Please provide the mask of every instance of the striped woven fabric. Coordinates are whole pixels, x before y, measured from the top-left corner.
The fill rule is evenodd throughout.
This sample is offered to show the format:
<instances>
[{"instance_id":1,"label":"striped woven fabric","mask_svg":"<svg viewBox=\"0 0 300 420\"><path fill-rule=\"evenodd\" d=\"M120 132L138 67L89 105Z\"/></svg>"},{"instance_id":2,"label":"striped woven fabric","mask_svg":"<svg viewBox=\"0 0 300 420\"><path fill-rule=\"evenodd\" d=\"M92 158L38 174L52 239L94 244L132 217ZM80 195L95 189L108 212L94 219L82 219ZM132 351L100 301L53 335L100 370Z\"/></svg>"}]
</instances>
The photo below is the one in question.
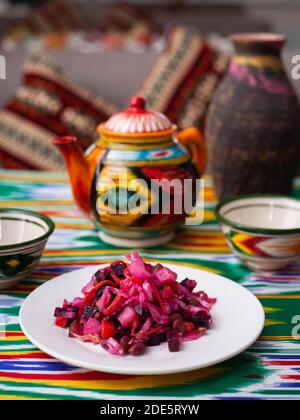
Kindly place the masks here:
<instances>
[{"instance_id":1,"label":"striped woven fabric","mask_svg":"<svg viewBox=\"0 0 300 420\"><path fill-rule=\"evenodd\" d=\"M73 205L66 175L60 174L32 172L16 172L0 171L0 207L17 207L37 210L55 219L57 228L49 243L41 263L32 276L12 290L0 293L0 399L88 399L125 398L178 398L245 399L300 399L300 342L292 338L295 316L300 314L300 265L274 275L259 275L251 272L239 263L229 250L214 217L214 194L208 179L206 190L206 222L198 229L181 230L173 242L163 247L146 251L143 255L151 261L156 260L197 267L221 274L242 284L256 294L264 305L267 317L265 329L258 342L246 352L234 359L213 368L175 375L147 377L139 376L132 377L92 372L66 365L46 355L33 346L22 333L18 321L19 308L23 300L31 291L44 282L56 276L85 266L108 262L124 254L128 250L112 248L101 243L89 222L82 218ZM295 193L300 199L300 182L295 188Z\"/></svg>"},{"instance_id":2,"label":"striped woven fabric","mask_svg":"<svg viewBox=\"0 0 300 420\"><path fill-rule=\"evenodd\" d=\"M158 58L156 62L140 88L138 94L146 99L149 107L161 112L168 116L180 129L196 126L203 129L205 124L208 108L214 93L227 68L229 57L214 50L197 31L192 31L188 28L175 25L170 32L168 38L167 47Z\"/></svg>"},{"instance_id":3,"label":"striped woven fabric","mask_svg":"<svg viewBox=\"0 0 300 420\"><path fill-rule=\"evenodd\" d=\"M116 112L116 107L99 96L92 93L87 89L73 81L68 75L47 56L39 52L32 55L25 64L23 70L23 82L14 95L0 112L0 162L3 167L9 169L30 169L53 171L65 170L64 162L59 152L52 144L52 140L58 136L70 135L77 137L82 148L86 150L92 143L98 125Z\"/></svg>"}]
</instances>

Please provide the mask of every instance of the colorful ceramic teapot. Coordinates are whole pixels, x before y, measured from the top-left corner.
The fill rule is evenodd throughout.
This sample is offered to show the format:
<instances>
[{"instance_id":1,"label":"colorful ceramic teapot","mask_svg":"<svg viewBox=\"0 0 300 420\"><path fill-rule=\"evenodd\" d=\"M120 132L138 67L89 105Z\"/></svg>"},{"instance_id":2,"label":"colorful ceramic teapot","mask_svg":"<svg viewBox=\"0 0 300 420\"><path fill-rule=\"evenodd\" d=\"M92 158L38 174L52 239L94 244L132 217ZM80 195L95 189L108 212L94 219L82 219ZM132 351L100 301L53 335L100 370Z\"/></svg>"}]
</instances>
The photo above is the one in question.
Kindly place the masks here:
<instances>
[{"instance_id":1,"label":"colorful ceramic teapot","mask_svg":"<svg viewBox=\"0 0 300 420\"><path fill-rule=\"evenodd\" d=\"M99 126L99 139L84 155L75 137L60 137L53 142L61 151L65 159L70 176L74 199L78 206L100 229L100 238L107 243L123 247L144 247L155 246L167 242L173 237L175 229L185 220L187 214L183 211L179 215L175 208L177 203L183 200L184 191L174 187L170 195L169 212L162 211L160 201L165 186L159 181L188 180L196 181L205 170L206 155L201 133L195 127L178 133L176 128L167 117L158 112L146 109L146 104L143 98L136 97L131 100L130 108L113 116L105 123ZM148 188L159 184L159 189Z\"/></svg>"}]
</instances>

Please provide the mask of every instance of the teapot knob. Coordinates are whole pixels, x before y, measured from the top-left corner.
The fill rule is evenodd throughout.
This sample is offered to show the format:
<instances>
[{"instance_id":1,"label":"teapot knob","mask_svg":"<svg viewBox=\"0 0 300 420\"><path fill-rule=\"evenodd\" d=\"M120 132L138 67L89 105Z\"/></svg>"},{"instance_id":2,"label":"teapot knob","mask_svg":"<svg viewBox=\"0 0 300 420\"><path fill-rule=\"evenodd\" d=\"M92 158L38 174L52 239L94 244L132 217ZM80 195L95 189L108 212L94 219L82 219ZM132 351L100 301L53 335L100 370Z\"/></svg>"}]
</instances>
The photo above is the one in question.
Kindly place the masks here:
<instances>
[{"instance_id":1,"label":"teapot knob","mask_svg":"<svg viewBox=\"0 0 300 420\"><path fill-rule=\"evenodd\" d=\"M135 108L140 110L144 110L146 107L146 100L144 98L136 96L138 97L132 97L130 104L131 108Z\"/></svg>"}]
</instances>

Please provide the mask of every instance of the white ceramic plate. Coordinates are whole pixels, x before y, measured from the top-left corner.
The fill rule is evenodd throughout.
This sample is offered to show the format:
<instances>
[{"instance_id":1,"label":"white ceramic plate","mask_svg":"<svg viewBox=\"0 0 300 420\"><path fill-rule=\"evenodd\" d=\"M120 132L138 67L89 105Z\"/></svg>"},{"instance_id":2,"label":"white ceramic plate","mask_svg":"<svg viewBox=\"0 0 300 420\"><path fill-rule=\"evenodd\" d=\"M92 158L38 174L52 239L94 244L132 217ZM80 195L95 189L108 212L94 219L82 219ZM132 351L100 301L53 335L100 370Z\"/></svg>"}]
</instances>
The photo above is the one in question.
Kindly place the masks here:
<instances>
[{"instance_id":1,"label":"white ceramic plate","mask_svg":"<svg viewBox=\"0 0 300 420\"><path fill-rule=\"evenodd\" d=\"M54 307L61 306L64 298L71 300L76 296L80 296L82 287L88 282L93 274L99 268L91 267L66 274L46 283L37 289L24 301L20 313L20 322L23 330L28 339L44 352L71 365L98 371L122 374L143 375L168 374L187 371L211 366L232 358L249 348L259 337L264 327L265 315L262 306L255 296L246 289L235 283L222 277L203 271L185 266L166 265L178 274L179 281L187 277L198 280L198 289L206 291L210 297L216 297L218 301L213 310L214 325L207 335L199 340L183 344L180 352L176 353L169 352L166 344L150 348L145 355L137 357L132 356L120 357L111 355L98 346L87 343L82 343L77 340L68 337L68 331L54 326Z\"/></svg>"}]
</instances>

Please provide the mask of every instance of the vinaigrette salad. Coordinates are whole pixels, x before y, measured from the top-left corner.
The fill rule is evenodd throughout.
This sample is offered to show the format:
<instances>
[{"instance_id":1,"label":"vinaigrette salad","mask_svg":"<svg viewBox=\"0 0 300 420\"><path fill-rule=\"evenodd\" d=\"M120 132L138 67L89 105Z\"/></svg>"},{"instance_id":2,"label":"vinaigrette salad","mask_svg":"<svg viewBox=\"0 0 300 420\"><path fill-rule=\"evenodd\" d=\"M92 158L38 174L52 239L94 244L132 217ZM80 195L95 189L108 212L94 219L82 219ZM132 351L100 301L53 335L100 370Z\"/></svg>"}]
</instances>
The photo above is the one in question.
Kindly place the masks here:
<instances>
[{"instance_id":1,"label":"vinaigrette salad","mask_svg":"<svg viewBox=\"0 0 300 420\"><path fill-rule=\"evenodd\" d=\"M157 346L163 343L167 343L170 352L179 352L183 342L200 339L210 328L212 324L211 311L217 300L209 297L202 291L194 292L198 282L187 278L178 283L176 273L160 264L153 265L145 262L137 251L127 257L127 262L117 261L95 273L90 281L82 290L82 297L75 297L72 303L64 299L63 306L55 310L55 324L59 327L68 329L70 337L102 346L105 350L114 355L121 356L129 355L136 356L144 354L148 347Z\"/></svg>"}]
</instances>

